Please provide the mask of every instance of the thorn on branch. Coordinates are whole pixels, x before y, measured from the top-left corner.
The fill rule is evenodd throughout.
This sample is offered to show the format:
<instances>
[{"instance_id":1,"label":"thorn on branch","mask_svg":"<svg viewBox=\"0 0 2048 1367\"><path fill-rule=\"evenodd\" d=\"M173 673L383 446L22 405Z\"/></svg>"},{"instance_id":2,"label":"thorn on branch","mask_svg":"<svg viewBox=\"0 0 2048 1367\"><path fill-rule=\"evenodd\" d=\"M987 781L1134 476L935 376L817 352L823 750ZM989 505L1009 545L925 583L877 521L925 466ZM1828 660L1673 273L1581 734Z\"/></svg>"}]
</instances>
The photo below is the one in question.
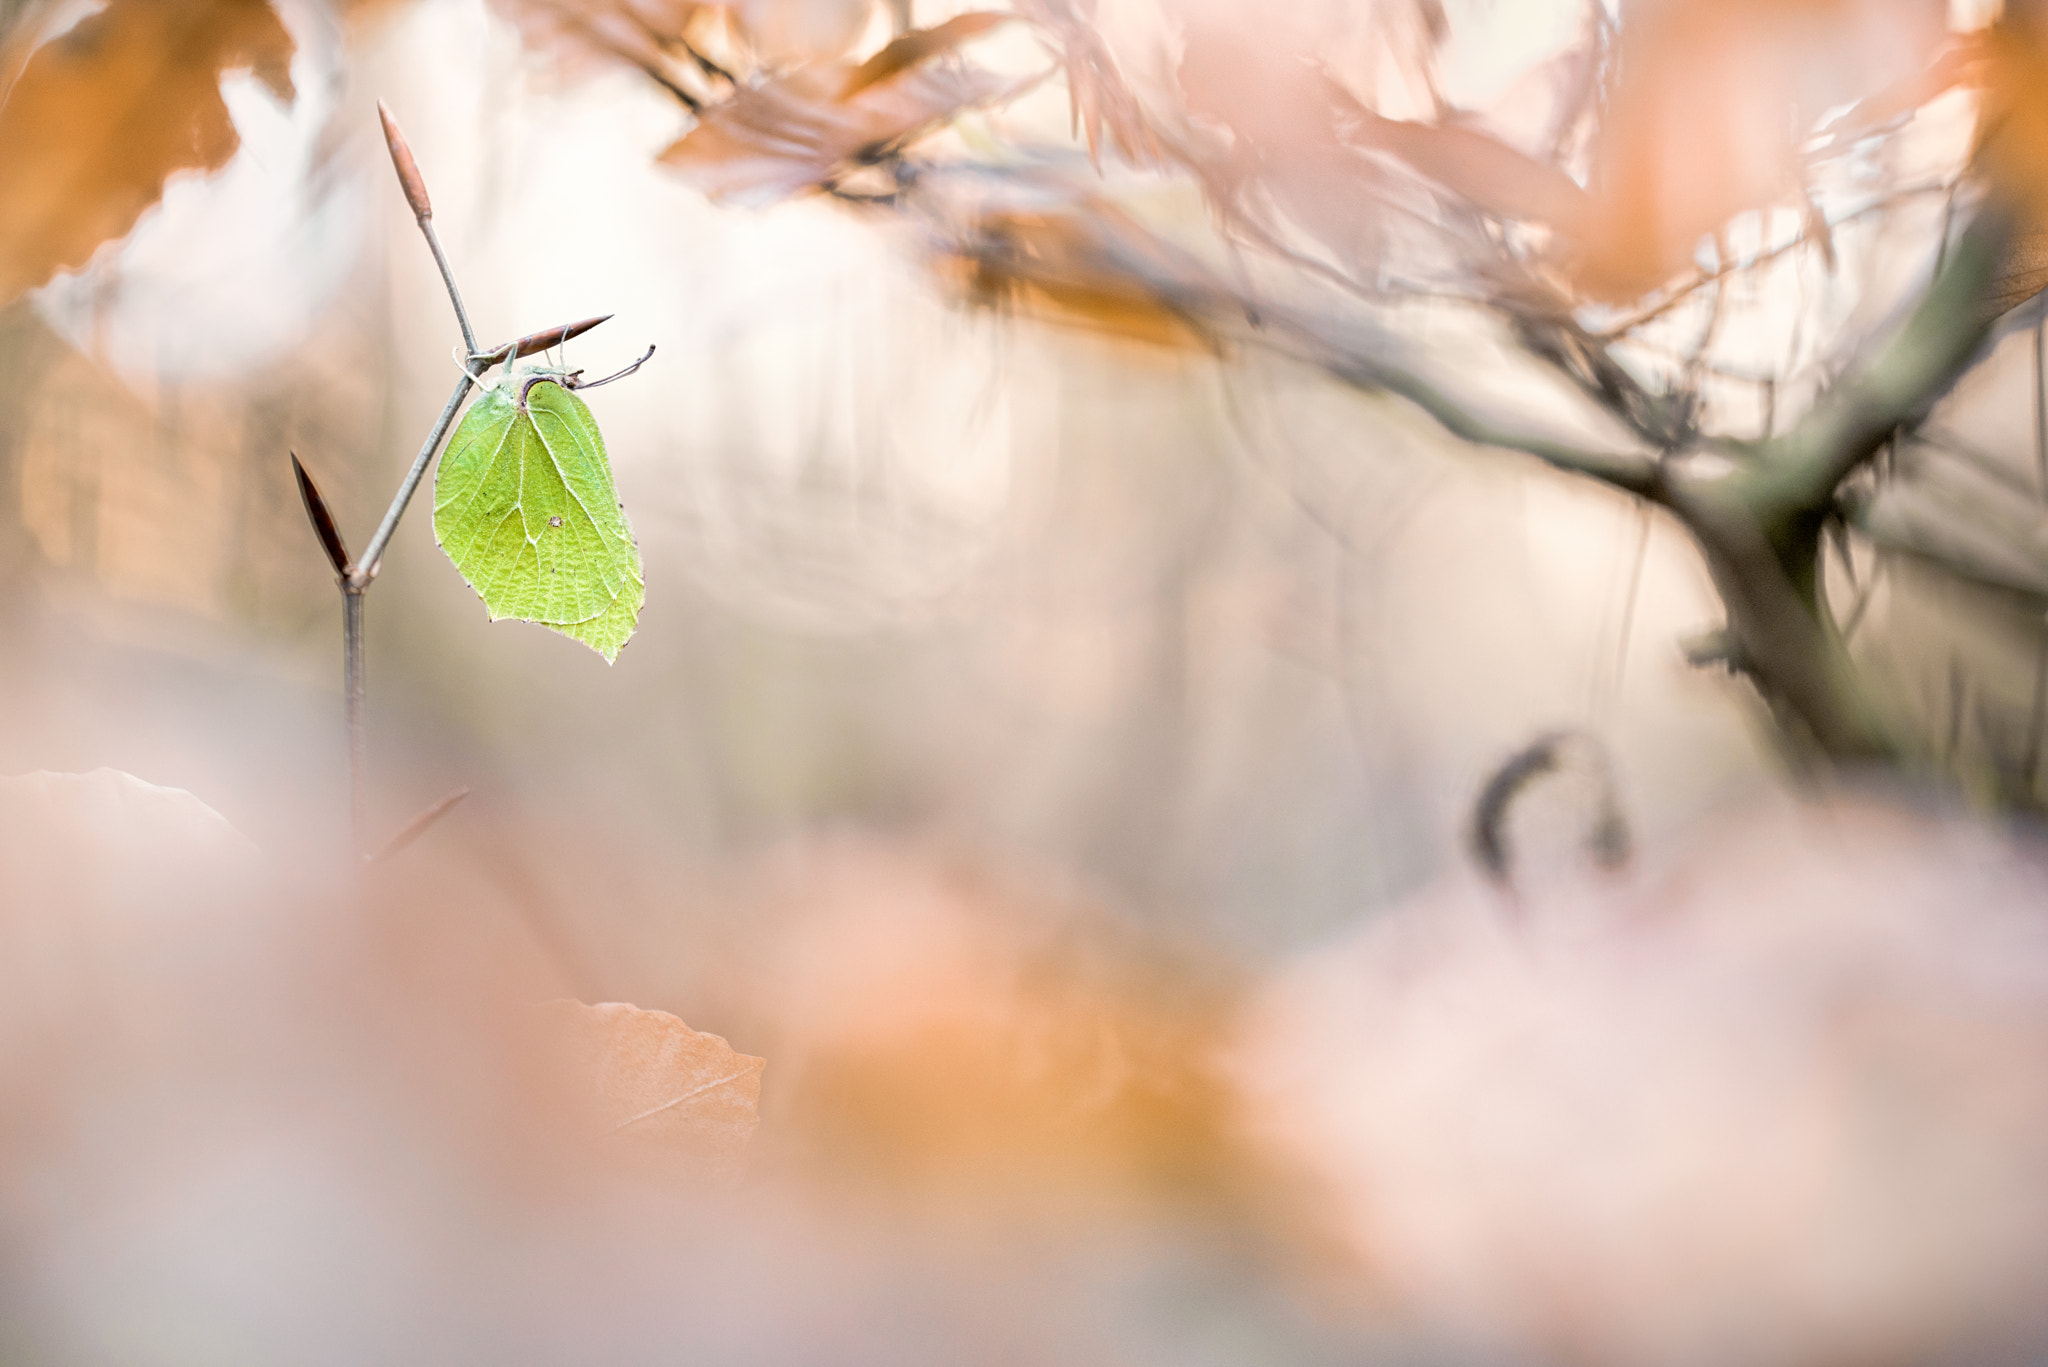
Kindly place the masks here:
<instances>
[{"instance_id":1,"label":"thorn on branch","mask_svg":"<svg viewBox=\"0 0 2048 1367\"><path fill-rule=\"evenodd\" d=\"M432 208L425 184L409 145L387 105L379 99L377 107L388 149L405 197L416 218L422 221L432 218Z\"/></svg>"},{"instance_id":2,"label":"thorn on branch","mask_svg":"<svg viewBox=\"0 0 2048 1367\"><path fill-rule=\"evenodd\" d=\"M501 364L547 350L584 334L610 319L613 315L601 315L527 335L474 359L490 364Z\"/></svg>"},{"instance_id":3,"label":"thorn on branch","mask_svg":"<svg viewBox=\"0 0 2048 1367\"><path fill-rule=\"evenodd\" d=\"M345 579L349 576L351 565L350 558L329 507L311 477L294 452L290 457L298 488L309 519L323 548L337 576Z\"/></svg>"}]
</instances>

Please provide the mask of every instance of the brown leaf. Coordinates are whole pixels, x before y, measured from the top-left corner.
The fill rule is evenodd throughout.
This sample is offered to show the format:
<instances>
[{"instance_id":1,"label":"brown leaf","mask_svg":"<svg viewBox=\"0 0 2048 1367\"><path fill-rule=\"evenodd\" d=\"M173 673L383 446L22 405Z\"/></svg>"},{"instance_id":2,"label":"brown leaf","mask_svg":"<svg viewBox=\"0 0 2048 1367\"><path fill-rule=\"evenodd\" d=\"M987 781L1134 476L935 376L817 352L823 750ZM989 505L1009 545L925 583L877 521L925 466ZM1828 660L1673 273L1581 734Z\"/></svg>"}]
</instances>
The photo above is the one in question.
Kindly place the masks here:
<instances>
[{"instance_id":1,"label":"brown leaf","mask_svg":"<svg viewBox=\"0 0 2048 1367\"><path fill-rule=\"evenodd\" d=\"M218 87L223 72L250 69L282 100L294 94L289 72L293 41L265 0L113 0L105 9L86 18L33 53L0 110L0 165L7 189L0 201L0 302L42 284L59 270L82 266L103 243L127 235L144 211L160 198L166 177L181 169L218 170L240 145Z\"/></svg>"},{"instance_id":2,"label":"brown leaf","mask_svg":"<svg viewBox=\"0 0 2048 1367\"><path fill-rule=\"evenodd\" d=\"M567 1069L580 1105L573 1121L588 1136L607 1143L628 1145L633 1155L691 1174L731 1181L743 1172L746 1146L758 1122L758 1097L765 1060L737 1053L722 1037L694 1031L673 1015L617 1003L589 1005L564 998L538 1007L558 1047L556 1062Z\"/></svg>"},{"instance_id":3,"label":"brown leaf","mask_svg":"<svg viewBox=\"0 0 2048 1367\"><path fill-rule=\"evenodd\" d=\"M845 171L905 143L964 110L1001 99L1019 89L1016 81L990 72L956 64L935 65L926 62L860 84L843 64L828 64L804 68L737 92L730 100L707 111L696 128L662 154L661 160L682 172L715 201L761 206L826 185Z\"/></svg>"}]
</instances>

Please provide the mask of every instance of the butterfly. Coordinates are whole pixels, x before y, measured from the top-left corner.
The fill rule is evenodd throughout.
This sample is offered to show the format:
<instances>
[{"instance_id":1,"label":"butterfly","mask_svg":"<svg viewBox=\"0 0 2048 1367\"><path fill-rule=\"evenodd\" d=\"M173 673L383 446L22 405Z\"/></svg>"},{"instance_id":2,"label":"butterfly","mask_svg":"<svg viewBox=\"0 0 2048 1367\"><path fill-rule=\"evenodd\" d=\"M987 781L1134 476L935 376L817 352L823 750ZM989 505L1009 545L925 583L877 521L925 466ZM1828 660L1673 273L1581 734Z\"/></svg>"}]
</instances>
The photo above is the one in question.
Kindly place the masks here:
<instances>
[{"instance_id":1,"label":"butterfly","mask_svg":"<svg viewBox=\"0 0 2048 1367\"><path fill-rule=\"evenodd\" d=\"M435 483L434 530L440 548L482 599L492 619L533 621L589 646L611 663L634 633L645 596L641 556L616 491L602 436L588 407L576 392L629 374L652 355L652 348L634 365L602 381L580 382L581 373L541 367L510 368L471 404L442 456Z\"/></svg>"}]
</instances>

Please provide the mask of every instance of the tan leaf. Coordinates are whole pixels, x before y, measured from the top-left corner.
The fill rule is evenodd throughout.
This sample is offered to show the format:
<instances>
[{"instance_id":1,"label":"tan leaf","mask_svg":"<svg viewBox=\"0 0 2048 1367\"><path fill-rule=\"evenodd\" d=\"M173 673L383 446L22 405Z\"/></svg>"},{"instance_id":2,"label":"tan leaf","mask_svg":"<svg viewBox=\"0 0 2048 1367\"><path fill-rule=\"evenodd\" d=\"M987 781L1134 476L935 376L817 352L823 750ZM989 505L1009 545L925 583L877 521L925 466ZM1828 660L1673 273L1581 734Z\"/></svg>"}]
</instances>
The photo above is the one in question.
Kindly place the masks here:
<instances>
[{"instance_id":1,"label":"tan leaf","mask_svg":"<svg viewBox=\"0 0 2048 1367\"><path fill-rule=\"evenodd\" d=\"M240 145L218 87L225 71L251 70L282 100L294 95L288 68L294 43L265 0L114 0L33 53L0 110L0 160L7 191L0 199L0 302L44 283L58 270L82 266L102 243L127 235L143 212L159 200L166 177L178 170L218 170Z\"/></svg>"},{"instance_id":2,"label":"tan leaf","mask_svg":"<svg viewBox=\"0 0 2048 1367\"><path fill-rule=\"evenodd\" d=\"M555 1062L568 1070L572 1094L581 1104L571 1124L602 1143L628 1145L631 1153L690 1174L731 1181L743 1172L747 1144L758 1123L758 1097L765 1060L735 1052L724 1038L692 1030L674 1015L618 1003L589 1005L564 998L538 1007L558 1047Z\"/></svg>"}]
</instances>

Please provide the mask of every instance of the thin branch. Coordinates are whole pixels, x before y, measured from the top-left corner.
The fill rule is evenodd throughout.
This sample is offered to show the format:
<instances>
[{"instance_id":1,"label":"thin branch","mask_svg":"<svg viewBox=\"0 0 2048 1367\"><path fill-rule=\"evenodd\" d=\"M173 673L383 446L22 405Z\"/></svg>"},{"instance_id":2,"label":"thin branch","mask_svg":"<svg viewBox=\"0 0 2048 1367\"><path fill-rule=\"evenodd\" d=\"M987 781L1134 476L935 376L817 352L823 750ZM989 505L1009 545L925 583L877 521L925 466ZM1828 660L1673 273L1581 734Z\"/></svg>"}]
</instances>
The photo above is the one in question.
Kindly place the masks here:
<instances>
[{"instance_id":1,"label":"thin branch","mask_svg":"<svg viewBox=\"0 0 2048 1367\"><path fill-rule=\"evenodd\" d=\"M350 773L350 813L353 850L360 859L366 847L367 825L367 748L365 714L365 660L363 626L364 587L350 577L343 580L344 715Z\"/></svg>"},{"instance_id":2,"label":"thin branch","mask_svg":"<svg viewBox=\"0 0 2048 1367\"><path fill-rule=\"evenodd\" d=\"M1813 244L1809 232L1803 231L1791 240L1747 258L1728 262L1709 272L1702 272L1679 286L1663 299L1618 322L1596 330L1594 334L1602 340L1614 340L1633 332L1688 302L1701 289L1735 275L1747 272ZM1830 231L1873 215L1884 213L1903 201L1935 193L1952 194L1954 187L1952 181L1911 186L1891 192L1828 223Z\"/></svg>"},{"instance_id":3,"label":"thin branch","mask_svg":"<svg viewBox=\"0 0 2048 1367\"><path fill-rule=\"evenodd\" d=\"M396 834L371 858L370 862L386 862L408 847L437 822L470 794L470 789L465 786L456 789L425 809Z\"/></svg>"},{"instance_id":4,"label":"thin branch","mask_svg":"<svg viewBox=\"0 0 2048 1367\"><path fill-rule=\"evenodd\" d=\"M1759 457L1744 492L1766 524L1825 510L1843 480L1882 449L1895 431L1921 417L1965 370L1991 333L1996 318L1984 308L2010 227L2004 213L1988 205L1961 235L1949 259L1905 324L1860 373L1832 389L1788 432L1752 447Z\"/></svg>"},{"instance_id":5,"label":"thin branch","mask_svg":"<svg viewBox=\"0 0 2048 1367\"><path fill-rule=\"evenodd\" d=\"M2048 312L2036 321L2033 338L2033 383L2036 459L2040 480L2040 493L2044 500L2048 500L2048 354L2044 354L2044 330L2048 330Z\"/></svg>"},{"instance_id":6,"label":"thin branch","mask_svg":"<svg viewBox=\"0 0 2048 1367\"><path fill-rule=\"evenodd\" d=\"M1416 404L1449 433L1472 443L1523 452L1565 472L1589 476L1635 496L1660 499L1664 480L1658 461L1647 452L1593 450L1489 421L1435 384L1374 354L1378 348L1344 340L1325 324L1299 311L1269 311L1265 318L1274 329L1292 335L1303 356L1336 378L1359 388L1387 391Z\"/></svg>"},{"instance_id":7,"label":"thin branch","mask_svg":"<svg viewBox=\"0 0 2048 1367\"><path fill-rule=\"evenodd\" d=\"M421 480L441 445L470 387L483 371L474 359L465 369L414 461L360 560L350 574L349 581L359 593L376 575L384 552Z\"/></svg>"}]
</instances>

